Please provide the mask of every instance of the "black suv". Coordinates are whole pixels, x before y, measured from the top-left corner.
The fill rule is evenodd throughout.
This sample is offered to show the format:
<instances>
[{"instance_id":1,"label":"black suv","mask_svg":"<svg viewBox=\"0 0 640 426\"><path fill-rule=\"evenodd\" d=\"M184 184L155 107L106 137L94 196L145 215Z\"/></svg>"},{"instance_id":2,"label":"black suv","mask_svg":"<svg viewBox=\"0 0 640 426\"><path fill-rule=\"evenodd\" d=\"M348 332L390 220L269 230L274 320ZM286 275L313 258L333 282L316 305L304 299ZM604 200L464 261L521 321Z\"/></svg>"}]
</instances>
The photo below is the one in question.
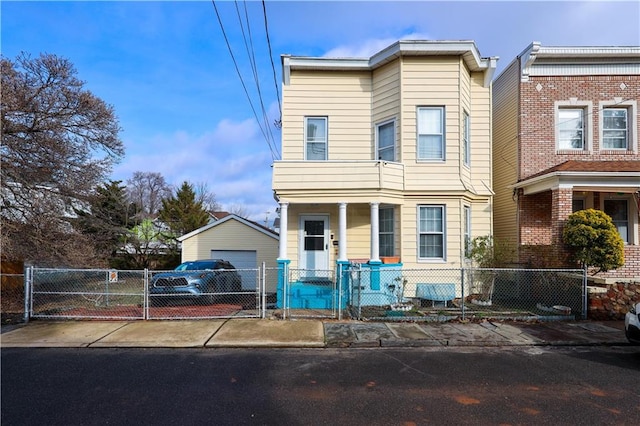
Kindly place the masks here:
<instances>
[{"instance_id":1,"label":"black suv","mask_svg":"<svg viewBox=\"0 0 640 426\"><path fill-rule=\"evenodd\" d=\"M233 265L227 261L220 259L209 259L184 262L176 267L174 271L158 273L152 276L149 292L153 302L173 300L173 298L191 298L202 299L206 303L212 303L224 293L233 293L242 291L241 278Z\"/></svg>"}]
</instances>

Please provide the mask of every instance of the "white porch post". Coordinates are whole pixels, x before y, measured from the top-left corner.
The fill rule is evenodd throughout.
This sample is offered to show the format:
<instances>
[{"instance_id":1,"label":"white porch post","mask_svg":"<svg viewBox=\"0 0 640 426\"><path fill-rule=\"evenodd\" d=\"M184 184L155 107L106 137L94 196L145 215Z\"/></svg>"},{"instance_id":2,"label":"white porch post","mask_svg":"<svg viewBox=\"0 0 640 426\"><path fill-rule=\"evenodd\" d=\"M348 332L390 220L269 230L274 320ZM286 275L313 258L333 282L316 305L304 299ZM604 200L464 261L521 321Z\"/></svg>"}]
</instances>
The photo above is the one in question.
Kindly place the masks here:
<instances>
[{"instance_id":1,"label":"white porch post","mask_svg":"<svg viewBox=\"0 0 640 426\"><path fill-rule=\"evenodd\" d=\"M370 261L376 262L380 262L379 253L379 203L377 202L370 203L371 209L370 215L371 225Z\"/></svg>"},{"instance_id":2,"label":"white porch post","mask_svg":"<svg viewBox=\"0 0 640 426\"><path fill-rule=\"evenodd\" d=\"M347 261L347 202L339 202L339 215L338 219L339 223L338 242L338 261Z\"/></svg>"},{"instance_id":3,"label":"white porch post","mask_svg":"<svg viewBox=\"0 0 640 426\"><path fill-rule=\"evenodd\" d=\"M288 222L288 202L280 202L280 221L279 244L279 254L278 259L285 260L283 259L288 259L287 250L287 244Z\"/></svg>"}]
</instances>

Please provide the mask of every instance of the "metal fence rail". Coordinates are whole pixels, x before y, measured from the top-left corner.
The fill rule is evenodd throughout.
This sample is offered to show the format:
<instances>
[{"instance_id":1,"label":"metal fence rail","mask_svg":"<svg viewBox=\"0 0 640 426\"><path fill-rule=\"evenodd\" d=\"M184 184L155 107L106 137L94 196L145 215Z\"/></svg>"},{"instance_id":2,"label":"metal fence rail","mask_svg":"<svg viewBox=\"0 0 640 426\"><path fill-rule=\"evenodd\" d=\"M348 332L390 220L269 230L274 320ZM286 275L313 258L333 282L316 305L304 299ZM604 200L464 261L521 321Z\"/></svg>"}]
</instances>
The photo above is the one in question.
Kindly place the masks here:
<instances>
[{"instance_id":1,"label":"metal fence rail","mask_svg":"<svg viewBox=\"0 0 640 426\"><path fill-rule=\"evenodd\" d=\"M107 319L142 319L144 315L145 281L146 271L125 271L86 269L52 269L30 268L26 278L29 297L27 303L29 316L33 318L84 318Z\"/></svg>"},{"instance_id":2,"label":"metal fence rail","mask_svg":"<svg viewBox=\"0 0 640 426\"><path fill-rule=\"evenodd\" d=\"M25 318L89 319L193 319L242 317L249 318L266 318L269 310L283 318L339 318L346 316L359 320L434 321L475 318L500 319L585 319L587 314L586 272L582 270L550 269L483 269L479 268L405 269L396 266L351 264L339 265L337 270L313 270L291 269L286 264L279 268L266 268L263 263L262 268L234 270L195 271L199 282L190 286L174 271L27 268L24 275L25 291Z\"/></svg>"},{"instance_id":3,"label":"metal fence rail","mask_svg":"<svg viewBox=\"0 0 640 426\"><path fill-rule=\"evenodd\" d=\"M473 268L451 269L416 269L382 268L378 270L352 264L349 274L349 313L353 318L373 320L402 320L445 321L456 318L539 319L564 318L562 319L586 319L586 275L584 270L520 269L493 269Z\"/></svg>"},{"instance_id":4,"label":"metal fence rail","mask_svg":"<svg viewBox=\"0 0 640 426\"><path fill-rule=\"evenodd\" d=\"M263 317L266 294L262 286L265 282L262 269L248 269L236 270L242 277L237 286L231 286L225 275L230 271L189 271L203 278L202 283L209 283L209 277L211 286L199 288L195 286L185 285L185 281L179 279L162 281L163 274L169 271L83 269L52 269L30 267L25 272L25 310L27 318L70 319L116 319L125 320L148 319L196 319L242 317L252 318Z\"/></svg>"},{"instance_id":5,"label":"metal fence rail","mask_svg":"<svg viewBox=\"0 0 640 426\"><path fill-rule=\"evenodd\" d=\"M288 273L284 274L287 279L284 280L284 292L283 309L285 318L337 318L339 309L339 299L338 284L335 271L331 270L317 270L291 269L287 268Z\"/></svg>"},{"instance_id":6,"label":"metal fence rail","mask_svg":"<svg viewBox=\"0 0 640 426\"><path fill-rule=\"evenodd\" d=\"M174 271L149 271L148 286L145 291L147 298L145 305L146 319L197 319L220 318L255 318L261 316L262 308L262 300L261 275L259 269L238 269L234 271L219 270L209 271L188 271L202 279L192 286L188 285L186 281L180 278L174 278ZM165 279L165 274L170 274L171 279Z\"/></svg>"}]
</instances>

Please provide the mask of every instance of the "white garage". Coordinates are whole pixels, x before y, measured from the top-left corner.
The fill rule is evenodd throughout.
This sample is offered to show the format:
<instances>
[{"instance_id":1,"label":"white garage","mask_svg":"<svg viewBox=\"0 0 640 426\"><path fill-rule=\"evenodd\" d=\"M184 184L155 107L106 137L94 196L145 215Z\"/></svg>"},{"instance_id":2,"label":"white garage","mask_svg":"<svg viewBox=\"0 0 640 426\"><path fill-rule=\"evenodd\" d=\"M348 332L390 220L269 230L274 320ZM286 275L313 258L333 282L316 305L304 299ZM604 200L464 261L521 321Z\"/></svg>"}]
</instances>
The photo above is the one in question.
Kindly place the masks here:
<instances>
[{"instance_id":1,"label":"white garage","mask_svg":"<svg viewBox=\"0 0 640 426\"><path fill-rule=\"evenodd\" d=\"M238 269L243 279L243 288L252 290L256 287L258 277L254 271L264 263L267 268L277 268L278 244L278 235L275 231L236 215L224 212L214 213L212 222L179 238L182 245L182 262L199 259L218 258L227 260ZM267 291L276 292L276 283L267 282Z\"/></svg>"}]
</instances>

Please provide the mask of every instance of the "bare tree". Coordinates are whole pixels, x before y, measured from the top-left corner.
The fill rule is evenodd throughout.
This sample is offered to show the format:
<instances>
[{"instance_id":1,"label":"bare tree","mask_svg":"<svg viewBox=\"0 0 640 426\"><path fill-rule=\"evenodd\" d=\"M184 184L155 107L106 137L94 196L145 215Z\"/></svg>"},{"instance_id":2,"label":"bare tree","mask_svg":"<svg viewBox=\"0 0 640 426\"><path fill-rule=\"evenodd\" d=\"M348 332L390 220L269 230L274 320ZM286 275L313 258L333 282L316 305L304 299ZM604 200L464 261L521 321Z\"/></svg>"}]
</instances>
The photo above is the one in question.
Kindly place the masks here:
<instances>
[{"instance_id":1,"label":"bare tree","mask_svg":"<svg viewBox=\"0 0 640 426\"><path fill-rule=\"evenodd\" d=\"M133 203L138 207L139 215L138 220L155 218L162 205L162 200L171 196L172 192L170 185L166 181L162 174L155 172L146 172L136 171L133 175L126 183L128 201Z\"/></svg>"},{"instance_id":2,"label":"bare tree","mask_svg":"<svg viewBox=\"0 0 640 426\"><path fill-rule=\"evenodd\" d=\"M215 193L210 190L207 182L199 182L194 185L194 189L196 196L196 202L202 203L203 208L209 212L219 211L220 207L217 201Z\"/></svg>"},{"instance_id":3,"label":"bare tree","mask_svg":"<svg viewBox=\"0 0 640 426\"><path fill-rule=\"evenodd\" d=\"M248 212L245 206L238 204L231 204L227 209L228 212L236 215L240 217L246 218L248 214Z\"/></svg>"},{"instance_id":4,"label":"bare tree","mask_svg":"<svg viewBox=\"0 0 640 426\"><path fill-rule=\"evenodd\" d=\"M23 53L13 61L0 57L1 79L1 96L2 166L0 170L2 198L2 253L4 259L20 259L30 262L47 263L62 256L70 259L87 253L85 244L70 244L76 239L81 240L68 223L75 208L82 208L95 186L106 179L112 168L124 155L124 147L118 135L120 128L113 108L84 88L84 83L76 77L77 71L68 60L49 54L43 54L36 58Z\"/></svg>"}]
</instances>

